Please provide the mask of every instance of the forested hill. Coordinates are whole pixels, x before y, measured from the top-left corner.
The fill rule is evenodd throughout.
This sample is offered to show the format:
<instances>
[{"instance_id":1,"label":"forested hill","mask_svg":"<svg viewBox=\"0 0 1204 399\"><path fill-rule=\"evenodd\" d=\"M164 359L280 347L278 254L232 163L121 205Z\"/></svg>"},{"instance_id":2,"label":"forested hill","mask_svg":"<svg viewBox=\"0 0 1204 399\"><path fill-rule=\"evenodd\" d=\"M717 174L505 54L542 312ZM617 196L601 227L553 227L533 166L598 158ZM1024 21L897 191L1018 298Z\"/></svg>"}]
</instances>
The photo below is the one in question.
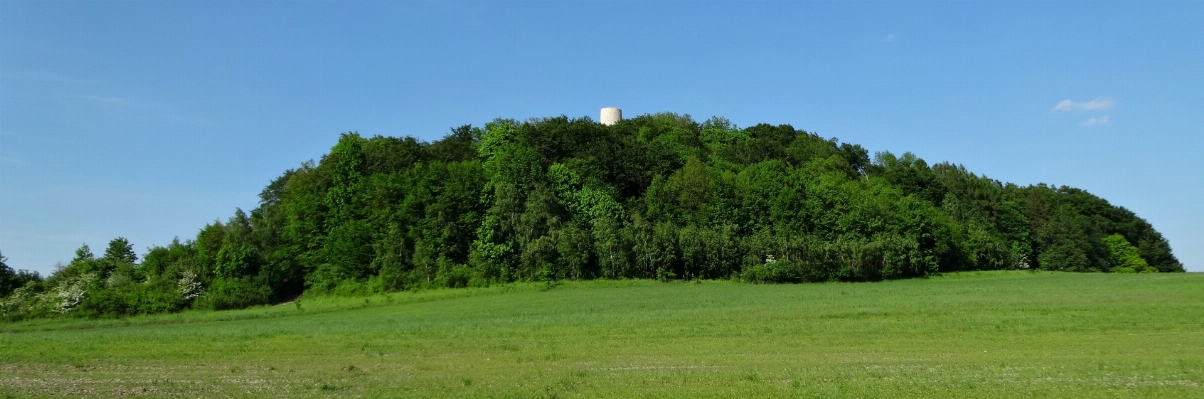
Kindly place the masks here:
<instances>
[{"instance_id":1,"label":"forested hill","mask_svg":"<svg viewBox=\"0 0 1204 399\"><path fill-rule=\"evenodd\" d=\"M992 180L948 163L931 165L911 154L869 153L864 148L782 125L758 125L741 129L718 117L699 124L688 116L665 114L639 116L608 127L586 118L559 117L527 121L497 120L481 128L462 126L438 142L426 143L412 138L341 136L327 156L283 173L263 190L258 208L206 226L192 239L152 248L140 263L124 238L112 241L104 256L95 257L85 245L69 265L43 280L10 274L1 308L8 319L54 314L107 315L172 311L188 307L224 309L283 300L304 291L343 293L373 292L441 286L477 286L500 282L606 278L737 279L756 282L862 281L916 277L957 270L1032 269L1086 272L1183 272L1162 235L1133 213L1079 189L1041 185L1023 187Z\"/></svg>"}]
</instances>

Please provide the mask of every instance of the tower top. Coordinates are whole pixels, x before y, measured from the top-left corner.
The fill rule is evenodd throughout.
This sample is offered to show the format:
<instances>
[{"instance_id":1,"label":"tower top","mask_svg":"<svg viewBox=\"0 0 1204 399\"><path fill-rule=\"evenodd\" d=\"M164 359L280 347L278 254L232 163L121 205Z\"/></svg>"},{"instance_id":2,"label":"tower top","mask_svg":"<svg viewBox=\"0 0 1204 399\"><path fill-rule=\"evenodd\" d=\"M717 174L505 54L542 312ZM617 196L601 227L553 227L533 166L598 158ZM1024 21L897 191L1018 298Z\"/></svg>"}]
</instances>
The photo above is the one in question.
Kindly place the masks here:
<instances>
[{"instance_id":1,"label":"tower top","mask_svg":"<svg viewBox=\"0 0 1204 399\"><path fill-rule=\"evenodd\" d=\"M606 107L601 109L600 116L600 123L607 125L613 125L622 120L622 113L621 109L614 107Z\"/></svg>"}]
</instances>

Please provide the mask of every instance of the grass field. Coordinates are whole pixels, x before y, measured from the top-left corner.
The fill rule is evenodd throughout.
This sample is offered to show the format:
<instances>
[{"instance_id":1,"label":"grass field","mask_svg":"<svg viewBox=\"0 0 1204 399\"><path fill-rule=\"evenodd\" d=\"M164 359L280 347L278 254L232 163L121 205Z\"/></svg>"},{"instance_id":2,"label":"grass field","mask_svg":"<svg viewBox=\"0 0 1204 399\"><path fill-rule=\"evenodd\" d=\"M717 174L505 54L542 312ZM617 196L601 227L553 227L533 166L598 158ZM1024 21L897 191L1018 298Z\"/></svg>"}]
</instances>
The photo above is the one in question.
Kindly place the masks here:
<instances>
[{"instance_id":1,"label":"grass field","mask_svg":"<svg viewBox=\"0 0 1204 399\"><path fill-rule=\"evenodd\" d=\"M76 396L299 397L942 397L1204 397L1204 274L1141 275L986 272L955 274L930 279L848 284L757 285L723 282L596 281L548 287L536 284L395 294L368 298L303 298L300 303L228 312L197 312L116 320L46 320L0 325L0 397Z\"/></svg>"}]
</instances>

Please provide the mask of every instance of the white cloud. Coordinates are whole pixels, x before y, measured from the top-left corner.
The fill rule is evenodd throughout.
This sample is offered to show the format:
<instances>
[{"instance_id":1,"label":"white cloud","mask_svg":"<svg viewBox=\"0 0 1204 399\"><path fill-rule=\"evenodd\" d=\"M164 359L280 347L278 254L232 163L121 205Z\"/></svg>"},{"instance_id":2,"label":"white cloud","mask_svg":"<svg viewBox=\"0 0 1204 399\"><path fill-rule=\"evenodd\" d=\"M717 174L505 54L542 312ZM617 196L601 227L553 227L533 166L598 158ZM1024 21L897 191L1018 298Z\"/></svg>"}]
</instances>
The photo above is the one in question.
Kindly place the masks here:
<instances>
[{"instance_id":1,"label":"white cloud","mask_svg":"<svg viewBox=\"0 0 1204 399\"><path fill-rule=\"evenodd\" d=\"M1113 108L1115 104L1114 100L1102 98L1097 98L1081 105L1083 109L1088 110L1105 110Z\"/></svg>"},{"instance_id":2,"label":"white cloud","mask_svg":"<svg viewBox=\"0 0 1204 399\"><path fill-rule=\"evenodd\" d=\"M1062 101L1052 108L1052 111L1062 111L1071 109L1075 107L1075 103L1068 99Z\"/></svg>"},{"instance_id":3,"label":"white cloud","mask_svg":"<svg viewBox=\"0 0 1204 399\"><path fill-rule=\"evenodd\" d=\"M1069 99L1066 99L1060 102L1051 109L1051 111L1087 110L1107 110L1113 108L1115 105L1115 101L1111 99L1100 97L1094 99L1086 102L1076 102Z\"/></svg>"},{"instance_id":4,"label":"white cloud","mask_svg":"<svg viewBox=\"0 0 1204 399\"><path fill-rule=\"evenodd\" d=\"M1081 125L1086 126L1100 126L1108 124L1110 120L1110 115L1103 115L1105 116L1090 118L1082 122L1081 121Z\"/></svg>"},{"instance_id":5,"label":"white cloud","mask_svg":"<svg viewBox=\"0 0 1204 399\"><path fill-rule=\"evenodd\" d=\"M888 34L887 38L886 36L886 41L893 41L894 39L894 35L892 34Z\"/></svg>"}]
</instances>

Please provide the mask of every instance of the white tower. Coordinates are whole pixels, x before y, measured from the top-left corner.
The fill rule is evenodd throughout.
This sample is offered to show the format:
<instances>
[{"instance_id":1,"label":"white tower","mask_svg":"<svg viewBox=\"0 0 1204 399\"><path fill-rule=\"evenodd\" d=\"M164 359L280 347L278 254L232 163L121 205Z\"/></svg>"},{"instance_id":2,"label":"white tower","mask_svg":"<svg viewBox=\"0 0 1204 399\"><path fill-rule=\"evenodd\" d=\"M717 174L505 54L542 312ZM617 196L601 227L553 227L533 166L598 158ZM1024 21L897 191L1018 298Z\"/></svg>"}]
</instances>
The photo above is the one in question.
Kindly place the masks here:
<instances>
[{"instance_id":1,"label":"white tower","mask_svg":"<svg viewBox=\"0 0 1204 399\"><path fill-rule=\"evenodd\" d=\"M618 122L622 120L622 113L621 109L614 107L606 107L601 109L600 122L605 125L613 125Z\"/></svg>"}]
</instances>

